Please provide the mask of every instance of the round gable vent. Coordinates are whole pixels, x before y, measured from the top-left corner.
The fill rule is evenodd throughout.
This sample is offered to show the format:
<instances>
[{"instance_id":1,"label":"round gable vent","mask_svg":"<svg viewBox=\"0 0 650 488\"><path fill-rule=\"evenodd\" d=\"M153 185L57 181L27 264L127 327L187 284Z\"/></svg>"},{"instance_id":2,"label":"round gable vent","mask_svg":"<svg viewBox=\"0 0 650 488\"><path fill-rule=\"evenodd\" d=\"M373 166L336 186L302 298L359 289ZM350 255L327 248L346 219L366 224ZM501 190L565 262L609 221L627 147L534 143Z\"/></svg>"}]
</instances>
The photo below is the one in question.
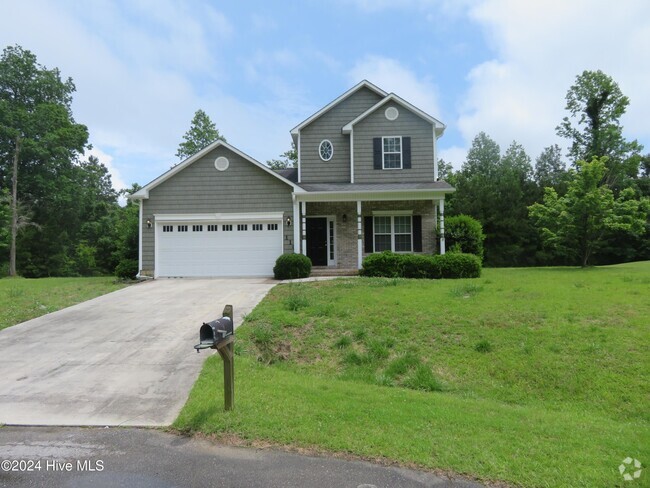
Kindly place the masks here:
<instances>
[{"instance_id":1,"label":"round gable vent","mask_svg":"<svg viewBox=\"0 0 650 488\"><path fill-rule=\"evenodd\" d=\"M385 116L388 120L393 121L397 119L399 115L397 108L390 106L392 107L388 107L385 111Z\"/></svg>"},{"instance_id":2,"label":"round gable vent","mask_svg":"<svg viewBox=\"0 0 650 488\"><path fill-rule=\"evenodd\" d=\"M216 158L214 163L215 167L218 171L225 171L229 166L229 161L225 156L221 156Z\"/></svg>"}]
</instances>

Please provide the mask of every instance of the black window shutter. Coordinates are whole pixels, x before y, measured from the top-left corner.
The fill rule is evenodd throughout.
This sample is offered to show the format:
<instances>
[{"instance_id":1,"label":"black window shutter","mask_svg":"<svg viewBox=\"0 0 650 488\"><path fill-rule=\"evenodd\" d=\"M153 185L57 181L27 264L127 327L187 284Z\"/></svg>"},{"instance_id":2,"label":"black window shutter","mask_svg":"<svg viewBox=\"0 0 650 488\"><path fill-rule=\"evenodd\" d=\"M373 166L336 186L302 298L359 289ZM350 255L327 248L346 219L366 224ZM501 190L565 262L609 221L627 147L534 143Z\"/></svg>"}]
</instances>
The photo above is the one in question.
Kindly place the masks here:
<instances>
[{"instance_id":1,"label":"black window shutter","mask_svg":"<svg viewBox=\"0 0 650 488\"><path fill-rule=\"evenodd\" d=\"M403 158L402 165L403 169L411 169L411 137L402 137L402 154Z\"/></svg>"},{"instance_id":2,"label":"black window shutter","mask_svg":"<svg viewBox=\"0 0 650 488\"><path fill-rule=\"evenodd\" d=\"M413 252L422 252L422 217L419 215L415 215L412 217L413 229Z\"/></svg>"},{"instance_id":3,"label":"black window shutter","mask_svg":"<svg viewBox=\"0 0 650 488\"><path fill-rule=\"evenodd\" d=\"M383 165L382 162L382 137L373 138L373 153L374 169L378 169L381 170Z\"/></svg>"},{"instance_id":4,"label":"black window shutter","mask_svg":"<svg viewBox=\"0 0 650 488\"><path fill-rule=\"evenodd\" d=\"M364 251L367 253L372 253L374 249L373 224L373 216L366 216L364 219Z\"/></svg>"}]
</instances>

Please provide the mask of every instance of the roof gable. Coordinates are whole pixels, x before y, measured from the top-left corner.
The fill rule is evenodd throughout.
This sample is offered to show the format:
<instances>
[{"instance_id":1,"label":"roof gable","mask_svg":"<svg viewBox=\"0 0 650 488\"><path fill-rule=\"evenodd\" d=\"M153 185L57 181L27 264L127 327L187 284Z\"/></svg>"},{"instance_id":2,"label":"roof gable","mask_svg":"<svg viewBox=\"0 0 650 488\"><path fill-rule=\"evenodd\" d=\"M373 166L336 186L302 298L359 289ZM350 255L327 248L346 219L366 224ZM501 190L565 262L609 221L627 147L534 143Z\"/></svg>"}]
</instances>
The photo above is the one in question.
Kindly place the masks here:
<instances>
[{"instance_id":1,"label":"roof gable","mask_svg":"<svg viewBox=\"0 0 650 488\"><path fill-rule=\"evenodd\" d=\"M391 93L385 97L376 104L342 127L342 133L349 134L352 130L354 125L361 121L387 103L392 101L400 105L418 116L424 120L432 124L438 135L440 135L444 132L446 125L408 102L395 94Z\"/></svg>"},{"instance_id":2,"label":"roof gable","mask_svg":"<svg viewBox=\"0 0 650 488\"><path fill-rule=\"evenodd\" d=\"M362 81L341 95L337 98L293 128L290 132L294 138L301 129L320 117L332 108L348 98L362 88L367 88L381 96L385 97L388 93L366 80L362 80Z\"/></svg>"},{"instance_id":3,"label":"roof gable","mask_svg":"<svg viewBox=\"0 0 650 488\"><path fill-rule=\"evenodd\" d=\"M175 166L152 181L136 192L126 197L132 199L148 199L150 191L159 185L168 180L178 173L220 146L223 146L252 164L258 167L269 174L292 187L295 192L303 192L305 191L293 182L281 175L229 144L221 140L217 140L187 159Z\"/></svg>"}]
</instances>

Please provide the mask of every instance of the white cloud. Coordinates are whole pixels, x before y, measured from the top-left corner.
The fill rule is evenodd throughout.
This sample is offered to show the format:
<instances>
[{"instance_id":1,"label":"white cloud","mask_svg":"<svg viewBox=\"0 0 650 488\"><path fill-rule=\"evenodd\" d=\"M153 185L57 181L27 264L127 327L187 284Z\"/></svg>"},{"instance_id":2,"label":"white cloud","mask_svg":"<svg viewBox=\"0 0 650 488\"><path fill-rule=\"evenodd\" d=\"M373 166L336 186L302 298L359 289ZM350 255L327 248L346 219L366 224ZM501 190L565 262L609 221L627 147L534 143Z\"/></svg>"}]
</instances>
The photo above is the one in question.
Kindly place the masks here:
<instances>
[{"instance_id":1,"label":"white cloud","mask_svg":"<svg viewBox=\"0 0 650 488\"><path fill-rule=\"evenodd\" d=\"M88 157L93 156L97 158L101 164L105 165L111 176L111 181L113 189L119 191L123 189L130 188L123 179L119 170L113 165L113 157L106 153L94 145L91 150L86 151L85 155Z\"/></svg>"},{"instance_id":2,"label":"white cloud","mask_svg":"<svg viewBox=\"0 0 650 488\"><path fill-rule=\"evenodd\" d=\"M463 162L465 161L467 153L467 149L459 146L451 146L451 147L440 149L438 153L438 158L442 159L446 162L452 164L454 170L459 170Z\"/></svg>"},{"instance_id":3,"label":"white cloud","mask_svg":"<svg viewBox=\"0 0 650 488\"><path fill-rule=\"evenodd\" d=\"M394 59L378 56L368 56L357 62L348 73L349 82L353 85L365 79L388 92L392 92L436 118L443 119L437 94L437 89L431 77L419 77L412 71Z\"/></svg>"},{"instance_id":4,"label":"white cloud","mask_svg":"<svg viewBox=\"0 0 650 488\"><path fill-rule=\"evenodd\" d=\"M496 58L474 67L468 76L469 86L458 122L459 128L467 144L481 130L487 132L504 148L515 138L526 147L531 157L535 158L545 146L561 141L555 136L555 128L566 114L564 109L566 92L581 71L600 69L614 78L632 102L623 121L628 137L649 140L650 127L646 122L650 106L647 88L650 84L650 64L644 61L650 53L650 4L645 1L629 1L615 5L607 1L550 1L486 0L472 6L469 16L484 28L488 41L496 51Z\"/></svg>"}]
</instances>

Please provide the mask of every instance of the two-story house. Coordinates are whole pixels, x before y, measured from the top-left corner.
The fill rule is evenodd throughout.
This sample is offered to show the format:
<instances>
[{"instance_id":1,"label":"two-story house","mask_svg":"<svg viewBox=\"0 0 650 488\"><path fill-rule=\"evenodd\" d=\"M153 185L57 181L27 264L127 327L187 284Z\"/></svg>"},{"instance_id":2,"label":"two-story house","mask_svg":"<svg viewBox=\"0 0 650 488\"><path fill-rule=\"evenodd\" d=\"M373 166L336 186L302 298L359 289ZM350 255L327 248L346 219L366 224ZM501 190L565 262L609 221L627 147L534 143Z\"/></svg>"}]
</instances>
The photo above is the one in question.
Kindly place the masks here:
<instances>
[{"instance_id":1,"label":"two-story house","mask_svg":"<svg viewBox=\"0 0 650 488\"><path fill-rule=\"evenodd\" d=\"M315 266L360 269L364 255L385 250L410 253L444 253L444 198L455 189L445 182L438 180L436 140L444 133L445 125L393 93L389 94L367 81L362 81L291 130L298 156L297 168L274 171L227 143L218 140L154 180L130 197L140 201L140 275L154 277L269 276L279 254L292 252L306 254Z\"/></svg>"}]
</instances>

